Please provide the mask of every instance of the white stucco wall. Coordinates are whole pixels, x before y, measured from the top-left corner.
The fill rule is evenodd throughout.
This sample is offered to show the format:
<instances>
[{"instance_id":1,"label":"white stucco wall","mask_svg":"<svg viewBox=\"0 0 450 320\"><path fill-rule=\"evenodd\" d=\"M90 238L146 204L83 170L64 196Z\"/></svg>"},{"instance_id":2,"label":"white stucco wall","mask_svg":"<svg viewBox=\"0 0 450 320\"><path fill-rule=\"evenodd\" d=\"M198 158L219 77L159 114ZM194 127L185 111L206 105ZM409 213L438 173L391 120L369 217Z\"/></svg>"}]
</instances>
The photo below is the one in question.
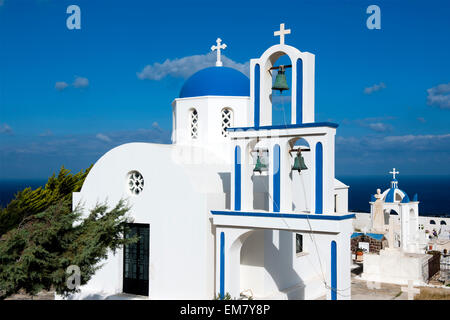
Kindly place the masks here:
<instances>
[{"instance_id":1,"label":"white stucco wall","mask_svg":"<svg viewBox=\"0 0 450 320\"><path fill-rule=\"evenodd\" d=\"M405 253L397 249L392 249L388 248L380 251L380 254L364 254L364 271L361 276L361 279L371 281L400 284L407 284L409 280L413 280L415 285L424 285L428 277L428 266L427 262L433 255L423 254Z\"/></svg>"},{"instance_id":2,"label":"white stucco wall","mask_svg":"<svg viewBox=\"0 0 450 320\"><path fill-rule=\"evenodd\" d=\"M174 146L143 143L132 143L117 147L106 154L94 165L79 193L74 194L74 207L79 201L83 203L86 212L98 202L107 201L112 207L122 198L127 198L131 207L129 214L136 223L150 223L150 266L149 299L212 299L214 292L214 235L208 215L209 207L225 209L226 196L223 190L224 183L217 172L224 171L219 168L201 164L184 165L178 162L178 150ZM83 289L82 297L93 293L113 294L122 292L123 257L121 249L116 255L110 254L104 265ZM130 195L127 190L127 173L132 170L138 170L145 180L144 190L139 196Z\"/></svg>"}]
</instances>

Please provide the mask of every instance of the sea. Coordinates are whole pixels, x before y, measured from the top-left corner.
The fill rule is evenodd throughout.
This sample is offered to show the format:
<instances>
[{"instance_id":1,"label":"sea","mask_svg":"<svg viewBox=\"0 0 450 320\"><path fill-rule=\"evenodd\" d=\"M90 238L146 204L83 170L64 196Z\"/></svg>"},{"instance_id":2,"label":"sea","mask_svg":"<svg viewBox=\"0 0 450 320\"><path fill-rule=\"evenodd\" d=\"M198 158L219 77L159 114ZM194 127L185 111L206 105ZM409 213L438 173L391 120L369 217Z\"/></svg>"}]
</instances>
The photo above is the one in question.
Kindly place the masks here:
<instances>
[{"instance_id":1,"label":"sea","mask_svg":"<svg viewBox=\"0 0 450 320\"><path fill-rule=\"evenodd\" d=\"M399 188L407 193L411 200L416 192L420 201L419 208L420 216L450 216L450 175L446 176L405 176L398 176ZM349 192L349 211L358 212L370 212L369 202L372 194L376 194L376 189L380 188L382 192L389 187L390 181L390 176L337 176L338 179L350 187ZM27 187L36 188L45 186L47 179L33 179L29 180L0 180L0 207L5 207L14 197L17 192Z\"/></svg>"}]
</instances>

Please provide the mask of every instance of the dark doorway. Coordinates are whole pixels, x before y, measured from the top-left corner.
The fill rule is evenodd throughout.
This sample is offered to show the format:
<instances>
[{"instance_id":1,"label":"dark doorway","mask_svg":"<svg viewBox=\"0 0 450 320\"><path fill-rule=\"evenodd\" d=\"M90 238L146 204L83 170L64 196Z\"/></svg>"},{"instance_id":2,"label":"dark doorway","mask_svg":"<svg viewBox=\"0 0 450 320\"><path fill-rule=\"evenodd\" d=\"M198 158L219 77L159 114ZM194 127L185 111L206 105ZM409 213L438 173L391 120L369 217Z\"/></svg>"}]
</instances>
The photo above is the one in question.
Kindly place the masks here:
<instances>
[{"instance_id":1,"label":"dark doorway","mask_svg":"<svg viewBox=\"0 0 450 320\"><path fill-rule=\"evenodd\" d=\"M136 235L139 237L139 242L124 246L123 286L123 292L126 293L148 296L149 286L149 224L129 224L130 229L125 235L126 238L130 238Z\"/></svg>"}]
</instances>

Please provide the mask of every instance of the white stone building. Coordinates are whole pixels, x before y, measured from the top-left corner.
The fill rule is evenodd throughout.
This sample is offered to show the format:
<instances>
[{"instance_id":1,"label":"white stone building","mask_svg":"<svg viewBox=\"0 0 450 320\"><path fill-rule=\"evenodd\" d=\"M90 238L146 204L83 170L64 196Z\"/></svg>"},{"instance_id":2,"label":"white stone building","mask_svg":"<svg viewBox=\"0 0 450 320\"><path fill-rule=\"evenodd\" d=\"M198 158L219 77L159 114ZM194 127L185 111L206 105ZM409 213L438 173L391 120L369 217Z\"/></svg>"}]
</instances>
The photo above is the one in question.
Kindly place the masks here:
<instances>
[{"instance_id":1,"label":"white stone building","mask_svg":"<svg viewBox=\"0 0 450 320\"><path fill-rule=\"evenodd\" d=\"M411 201L407 193L399 188L396 176L399 172L394 168L390 173L394 174L390 184L390 188L386 189L381 195L381 200L383 204L384 222L384 228L387 233L390 229L392 239L389 238L389 244L390 248L401 247L404 252L419 253L424 253L426 244L425 232L419 229L419 203L417 194L416 193ZM373 222L375 198L373 194L370 203L371 221Z\"/></svg>"},{"instance_id":2,"label":"white stone building","mask_svg":"<svg viewBox=\"0 0 450 320\"><path fill-rule=\"evenodd\" d=\"M217 66L201 70L188 79L172 104L173 116L173 144L129 143L110 150L96 162L86 179L80 192L73 194L73 207L81 203L86 212L100 202L106 201L112 207L121 199L129 199L132 231L141 235L139 243L110 254L103 266L75 298L103 298L128 293L155 299L213 299L217 294L238 297L243 293L258 298L283 299L313 299L325 296L329 299L350 299L350 238L354 215L348 213L348 187L334 178L336 123L315 122L314 97L314 75L315 55L284 44L284 35L290 33L281 24L280 43L268 48L261 57L250 61L250 79L234 69L223 67L218 54ZM288 124L272 125L272 68L283 54L291 59L291 114ZM300 147L306 168L300 171L291 170ZM258 154L266 166L260 173L253 171ZM218 51L223 48L218 40Z\"/></svg>"},{"instance_id":3,"label":"white stone building","mask_svg":"<svg viewBox=\"0 0 450 320\"><path fill-rule=\"evenodd\" d=\"M398 173L395 168L390 172L394 175L389 188L382 193L377 189L378 194L373 195L370 202L370 214L357 213L353 224L354 228L364 232L376 232L381 236L385 236L388 240L388 247L376 253L368 252L364 254L363 263L363 272L360 279L371 281L401 284L407 284L410 280L416 285L424 285L430 279L428 264L433 255L425 253L430 249L439 249L446 241L437 237L435 242L431 244L427 231L431 221L441 221L440 236L445 237L446 218L438 219L434 217L419 217L419 203L417 193L411 200L406 192L400 189L398 181L395 176Z\"/></svg>"}]
</instances>

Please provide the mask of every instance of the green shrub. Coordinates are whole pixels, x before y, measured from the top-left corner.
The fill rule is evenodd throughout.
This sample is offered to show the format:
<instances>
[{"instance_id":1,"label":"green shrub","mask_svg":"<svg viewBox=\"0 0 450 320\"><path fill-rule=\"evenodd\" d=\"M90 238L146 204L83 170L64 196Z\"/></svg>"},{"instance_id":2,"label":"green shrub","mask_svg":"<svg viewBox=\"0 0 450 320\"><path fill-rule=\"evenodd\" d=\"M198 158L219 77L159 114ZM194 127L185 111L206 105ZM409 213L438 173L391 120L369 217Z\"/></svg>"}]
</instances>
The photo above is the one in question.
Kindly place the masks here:
<instances>
[{"instance_id":1,"label":"green shrub","mask_svg":"<svg viewBox=\"0 0 450 320\"><path fill-rule=\"evenodd\" d=\"M48 180L44 188L40 187L34 190L27 188L17 193L12 201L4 208L0 208L0 236L19 225L27 217L42 212L51 206L59 202L63 203L71 209L72 193L80 191L86 177L92 166L75 174L71 174L69 169L65 169L63 165L57 175L53 174Z\"/></svg>"}]
</instances>

